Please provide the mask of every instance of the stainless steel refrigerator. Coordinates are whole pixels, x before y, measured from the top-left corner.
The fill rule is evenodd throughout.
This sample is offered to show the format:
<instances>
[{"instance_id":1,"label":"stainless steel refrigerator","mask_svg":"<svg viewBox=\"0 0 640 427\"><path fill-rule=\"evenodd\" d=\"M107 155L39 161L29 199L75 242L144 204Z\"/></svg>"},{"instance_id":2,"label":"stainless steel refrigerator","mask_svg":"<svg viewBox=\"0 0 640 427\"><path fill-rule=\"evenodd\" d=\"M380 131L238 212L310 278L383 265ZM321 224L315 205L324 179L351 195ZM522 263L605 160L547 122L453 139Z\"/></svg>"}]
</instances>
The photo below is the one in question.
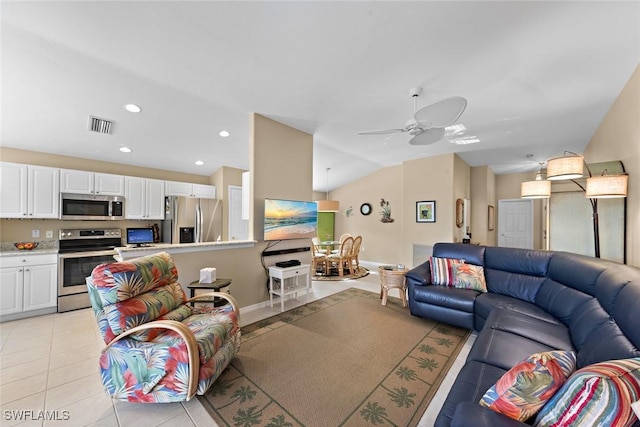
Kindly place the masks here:
<instances>
[{"instance_id":1,"label":"stainless steel refrigerator","mask_svg":"<svg viewBox=\"0 0 640 427\"><path fill-rule=\"evenodd\" d=\"M208 242L220 240L222 235L222 204L221 200L215 199L206 199L179 197L165 197L165 218L162 224L162 242L176 244L180 243L203 242Z\"/></svg>"}]
</instances>

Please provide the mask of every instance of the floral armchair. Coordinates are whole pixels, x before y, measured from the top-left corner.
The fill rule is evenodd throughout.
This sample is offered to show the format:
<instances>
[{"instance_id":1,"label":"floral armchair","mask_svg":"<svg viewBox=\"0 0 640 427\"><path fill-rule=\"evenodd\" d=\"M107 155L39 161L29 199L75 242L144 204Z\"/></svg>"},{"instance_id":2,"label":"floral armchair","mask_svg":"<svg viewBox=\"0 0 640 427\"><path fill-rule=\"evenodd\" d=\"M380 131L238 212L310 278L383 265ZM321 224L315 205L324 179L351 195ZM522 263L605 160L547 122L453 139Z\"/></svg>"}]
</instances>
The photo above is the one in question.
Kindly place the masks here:
<instances>
[{"instance_id":1,"label":"floral armchair","mask_svg":"<svg viewBox=\"0 0 640 427\"><path fill-rule=\"evenodd\" d=\"M226 293L214 292L200 295L188 300L178 280L177 270L170 255L165 252L126 261L98 265L86 280L93 309L102 337L107 345L99 357L102 381L107 393L114 399L135 402L172 402L188 400L196 394L204 394L236 355L240 346L239 309L234 298ZM214 296L225 299L230 303L220 307L193 307L187 303L200 298Z\"/></svg>"}]
</instances>

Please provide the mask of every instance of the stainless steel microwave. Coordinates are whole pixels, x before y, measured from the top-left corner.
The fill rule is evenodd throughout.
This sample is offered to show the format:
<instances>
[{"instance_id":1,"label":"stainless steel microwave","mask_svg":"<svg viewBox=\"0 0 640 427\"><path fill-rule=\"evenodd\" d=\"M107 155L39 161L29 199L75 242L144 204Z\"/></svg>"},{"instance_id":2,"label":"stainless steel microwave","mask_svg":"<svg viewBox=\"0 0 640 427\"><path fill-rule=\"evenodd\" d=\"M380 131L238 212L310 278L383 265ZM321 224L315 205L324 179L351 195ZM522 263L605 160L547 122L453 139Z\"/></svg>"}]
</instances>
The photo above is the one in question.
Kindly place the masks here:
<instances>
[{"instance_id":1,"label":"stainless steel microwave","mask_svg":"<svg viewBox=\"0 0 640 427\"><path fill-rule=\"evenodd\" d=\"M92 195L76 194L61 193L61 219L66 220L124 220L124 197L118 196Z\"/></svg>"}]
</instances>

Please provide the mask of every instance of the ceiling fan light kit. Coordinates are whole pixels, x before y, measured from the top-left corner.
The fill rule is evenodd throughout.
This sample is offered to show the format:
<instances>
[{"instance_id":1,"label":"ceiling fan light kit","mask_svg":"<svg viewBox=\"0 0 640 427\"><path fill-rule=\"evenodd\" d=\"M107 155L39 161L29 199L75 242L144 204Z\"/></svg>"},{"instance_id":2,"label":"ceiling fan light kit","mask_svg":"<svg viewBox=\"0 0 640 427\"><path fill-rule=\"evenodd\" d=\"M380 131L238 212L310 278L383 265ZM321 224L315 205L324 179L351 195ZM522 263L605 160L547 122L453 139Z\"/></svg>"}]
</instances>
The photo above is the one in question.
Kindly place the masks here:
<instances>
[{"instance_id":1,"label":"ceiling fan light kit","mask_svg":"<svg viewBox=\"0 0 640 427\"><path fill-rule=\"evenodd\" d=\"M409 94L413 97L414 103L414 117L406 122L404 128L397 128L377 130L365 131L358 132L359 135L378 135L398 133L408 133L414 137L408 143L412 145L427 145L432 144L440 140L444 136L446 127L451 125L457 121L466 108L467 104L466 99L458 96L447 98L426 106L420 109L417 108L417 98L422 92L422 88L418 87L410 89Z\"/></svg>"}]
</instances>

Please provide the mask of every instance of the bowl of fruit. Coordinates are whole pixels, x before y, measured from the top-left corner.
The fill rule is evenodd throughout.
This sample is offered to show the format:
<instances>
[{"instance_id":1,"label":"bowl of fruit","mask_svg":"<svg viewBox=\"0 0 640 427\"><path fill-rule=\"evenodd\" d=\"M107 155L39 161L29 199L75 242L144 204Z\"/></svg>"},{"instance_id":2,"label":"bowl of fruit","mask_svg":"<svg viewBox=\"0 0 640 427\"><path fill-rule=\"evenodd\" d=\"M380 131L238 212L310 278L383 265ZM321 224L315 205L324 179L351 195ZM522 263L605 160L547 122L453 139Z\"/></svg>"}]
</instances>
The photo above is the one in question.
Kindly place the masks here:
<instances>
[{"instance_id":1,"label":"bowl of fruit","mask_svg":"<svg viewBox=\"0 0 640 427\"><path fill-rule=\"evenodd\" d=\"M35 249L38 246L38 242L18 242L13 245L19 250L31 250Z\"/></svg>"}]
</instances>

